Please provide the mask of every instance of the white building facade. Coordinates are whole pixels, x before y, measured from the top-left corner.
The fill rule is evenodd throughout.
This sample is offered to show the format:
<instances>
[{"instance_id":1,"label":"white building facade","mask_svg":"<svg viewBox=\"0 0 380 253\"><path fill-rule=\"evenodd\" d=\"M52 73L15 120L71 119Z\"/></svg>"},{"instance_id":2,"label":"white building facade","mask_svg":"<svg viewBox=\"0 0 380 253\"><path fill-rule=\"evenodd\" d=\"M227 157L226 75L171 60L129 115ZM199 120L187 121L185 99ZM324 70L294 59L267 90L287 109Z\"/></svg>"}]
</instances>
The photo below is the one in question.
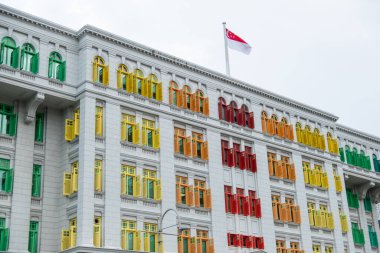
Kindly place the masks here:
<instances>
[{"instance_id":1,"label":"white building facade","mask_svg":"<svg viewBox=\"0 0 380 253\"><path fill-rule=\"evenodd\" d=\"M380 200L380 138L337 124L338 117L166 54L91 26L75 31L6 6L0 5L0 240L0 251L15 252L170 252L194 253L253 252L326 252L379 252L378 243L379 228L376 205Z\"/></svg>"}]
</instances>

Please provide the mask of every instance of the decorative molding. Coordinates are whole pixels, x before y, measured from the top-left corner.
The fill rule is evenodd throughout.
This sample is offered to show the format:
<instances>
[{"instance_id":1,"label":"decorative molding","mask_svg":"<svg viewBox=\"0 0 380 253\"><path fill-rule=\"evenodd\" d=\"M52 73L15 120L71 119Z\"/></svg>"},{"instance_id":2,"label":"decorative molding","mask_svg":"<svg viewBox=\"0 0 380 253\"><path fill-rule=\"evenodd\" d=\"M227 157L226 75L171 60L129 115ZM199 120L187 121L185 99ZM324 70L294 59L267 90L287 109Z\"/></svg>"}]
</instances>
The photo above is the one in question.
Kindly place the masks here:
<instances>
[{"instance_id":1,"label":"decorative molding","mask_svg":"<svg viewBox=\"0 0 380 253\"><path fill-rule=\"evenodd\" d=\"M375 185L375 183L371 181L369 182L367 182L358 186L356 186L356 191L358 195L358 197L361 201L362 200L365 198L367 193L369 189L374 187Z\"/></svg>"},{"instance_id":2,"label":"decorative molding","mask_svg":"<svg viewBox=\"0 0 380 253\"><path fill-rule=\"evenodd\" d=\"M380 186L374 188L372 188L370 192L371 200L375 203L377 204L380 203Z\"/></svg>"},{"instance_id":3,"label":"decorative molding","mask_svg":"<svg viewBox=\"0 0 380 253\"><path fill-rule=\"evenodd\" d=\"M32 123L35 119L36 111L38 107L45 99L45 95L43 93L37 92L26 104L26 112L24 120L25 123L28 124Z\"/></svg>"},{"instance_id":4,"label":"decorative molding","mask_svg":"<svg viewBox=\"0 0 380 253\"><path fill-rule=\"evenodd\" d=\"M380 138L366 133L360 131L340 124L337 124L336 129L341 132L361 138L375 143L380 144Z\"/></svg>"}]
</instances>

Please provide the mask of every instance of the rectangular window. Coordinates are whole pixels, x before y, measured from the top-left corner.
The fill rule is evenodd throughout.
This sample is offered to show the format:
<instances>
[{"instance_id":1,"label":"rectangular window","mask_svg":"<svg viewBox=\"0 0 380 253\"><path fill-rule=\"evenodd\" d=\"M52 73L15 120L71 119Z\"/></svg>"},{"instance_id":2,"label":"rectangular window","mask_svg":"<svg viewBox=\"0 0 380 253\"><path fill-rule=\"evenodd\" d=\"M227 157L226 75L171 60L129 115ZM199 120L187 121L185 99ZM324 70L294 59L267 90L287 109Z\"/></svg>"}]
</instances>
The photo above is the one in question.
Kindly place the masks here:
<instances>
[{"instance_id":1,"label":"rectangular window","mask_svg":"<svg viewBox=\"0 0 380 253\"><path fill-rule=\"evenodd\" d=\"M122 194L128 195L131 196L136 196L134 197L140 196L140 176L136 176L136 168L132 166L126 165L122 165Z\"/></svg>"},{"instance_id":2,"label":"rectangular window","mask_svg":"<svg viewBox=\"0 0 380 253\"><path fill-rule=\"evenodd\" d=\"M159 179L157 179L157 172L152 170L144 169L143 172L143 195L145 198L157 200L161 200L161 184Z\"/></svg>"},{"instance_id":3,"label":"rectangular window","mask_svg":"<svg viewBox=\"0 0 380 253\"><path fill-rule=\"evenodd\" d=\"M28 251L31 253L37 253L38 245L38 225L39 225L38 221L30 221L29 239L28 247Z\"/></svg>"},{"instance_id":4,"label":"rectangular window","mask_svg":"<svg viewBox=\"0 0 380 253\"><path fill-rule=\"evenodd\" d=\"M136 225L136 221L124 220L122 220L122 249L127 250L129 250L140 251L140 247L141 243L140 238L140 233L141 232L137 231Z\"/></svg>"},{"instance_id":5,"label":"rectangular window","mask_svg":"<svg viewBox=\"0 0 380 253\"><path fill-rule=\"evenodd\" d=\"M43 142L44 132L44 114L42 113L36 113L35 128L35 141L38 142Z\"/></svg>"},{"instance_id":6,"label":"rectangular window","mask_svg":"<svg viewBox=\"0 0 380 253\"><path fill-rule=\"evenodd\" d=\"M146 119L143 119L142 135L142 139L143 145L154 148L159 148L159 130L157 129L155 129L155 121Z\"/></svg>"},{"instance_id":7,"label":"rectangular window","mask_svg":"<svg viewBox=\"0 0 380 253\"><path fill-rule=\"evenodd\" d=\"M0 158L0 191L7 192L9 193L12 192L13 180L13 169L10 168L10 160Z\"/></svg>"},{"instance_id":8,"label":"rectangular window","mask_svg":"<svg viewBox=\"0 0 380 253\"><path fill-rule=\"evenodd\" d=\"M313 251L313 253L321 253L321 246L318 244L314 244L312 245Z\"/></svg>"},{"instance_id":9,"label":"rectangular window","mask_svg":"<svg viewBox=\"0 0 380 253\"><path fill-rule=\"evenodd\" d=\"M101 137L103 136L103 107L97 106L96 105L95 122L95 132L96 136Z\"/></svg>"},{"instance_id":10,"label":"rectangular window","mask_svg":"<svg viewBox=\"0 0 380 253\"><path fill-rule=\"evenodd\" d=\"M94 217L93 232L93 242L95 247L102 247L102 217L98 216L96 216Z\"/></svg>"},{"instance_id":11,"label":"rectangular window","mask_svg":"<svg viewBox=\"0 0 380 253\"><path fill-rule=\"evenodd\" d=\"M35 197L40 197L41 193L41 168L42 166L37 164L33 164L33 168L32 183L32 196Z\"/></svg>"},{"instance_id":12,"label":"rectangular window","mask_svg":"<svg viewBox=\"0 0 380 253\"><path fill-rule=\"evenodd\" d=\"M94 188L95 192L101 192L102 190L102 160L96 159L95 162L94 184Z\"/></svg>"},{"instance_id":13,"label":"rectangular window","mask_svg":"<svg viewBox=\"0 0 380 253\"><path fill-rule=\"evenodd\" d=\"M122 141L125 141L130 142L135 144L139 144L139 136L140 132L139 129L139 125L140 124L136 123L136 119L135 116L127 114L122 114L122 118L121 137Z\"/></svg>"},{"instance_id":14,"label":"rectangular window","mask_svg":"<svg viewBox=\"0 0 380 253\"><path fill-rule=\"evenodd\" d=\"M185 147L186 139L186 130L181 128L175 128L174 130L175 134L174 138L175 144L174 142L175 148L175 153L180 153L178 154L186 155L188 152L185 152L185 148L186 150L187 151L187 148L189 147Z\"/></svg>"},{"instance_id":15,"label":"rectangular window","mask_svg":"<svg viewBox=\"0 0 380 253\"><path fill-rule=\"evenodd\" d=\"M9 228L6 228L6 222L5 218L0 218L0 251L6 251L8 250L9 232Z\"/></svg>"},{"instance_id":16,"label":"rectangular window","mask_svg":"<svg viewBox=\"0 0 380 253\"><path fill-rule=\"evenodd\" d=\"M17 115L13 113L14 109L13 106L6 105L4 104L0 104L0 135L2 134L12 136L16 136L17 119Z\"/></svg>"},{"instance_id":17,"label":"rectangular window","mask_svg":"<svg viewBox=\"0 0 380 253\"><path fill-rule=\"evenodd\" d=\"M186 177L180 176L176 176L176 187L177 203L182 204L187 204L187 200L188 200L187 196L188 192L188 180Z\"/></svg>"},{"instance_id":18,"label":"rectangular window","mask_svg":"<svg viewBox=\"0 0 380 253\"><path fill-rule=\"evenodd\" d=\"M195 202L195 206L205 208L206 206L206 185L205 181L195 179L194 182L194 186Z\"/></svg>"},{"instance_id":19,"label":"rectangular window","mask_svg":"<svg viewBox=\"0 0 380 253\"><path fill-rule=\"evenodd\" d=\"M144 223L144 251L149 252L157 252L158 250L158 231L157 226L156 224L148 223Z\"/></svg>"}]
</instances>

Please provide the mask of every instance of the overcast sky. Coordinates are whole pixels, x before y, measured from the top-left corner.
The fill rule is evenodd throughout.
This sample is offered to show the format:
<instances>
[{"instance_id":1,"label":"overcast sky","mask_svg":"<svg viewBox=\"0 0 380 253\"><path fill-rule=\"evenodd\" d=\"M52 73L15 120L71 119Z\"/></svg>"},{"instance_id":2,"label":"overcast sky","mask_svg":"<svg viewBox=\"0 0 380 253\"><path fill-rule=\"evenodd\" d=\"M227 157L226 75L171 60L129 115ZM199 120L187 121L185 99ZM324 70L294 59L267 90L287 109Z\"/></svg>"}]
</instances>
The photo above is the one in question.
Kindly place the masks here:
<instances>
[{"instance_id":1,"label":"overcast sky","mask_svg":"<svg viewBox=\"0 0 380 253\"><path fill-rule=\"evenodd\" d=\"M252 45L253 49L249 56L230 50L231 75L236 78L337 115L340 123L356 129L380 136L380 0L247 0L243 1L235 0L192 0L126 0L122 1L76 0L55 1L51 0L0 0L2 3L77 30L86 24L90 24L154 48L220 72L225 72L224 51L222 22L226 20L228 28Z\"/></svg>"}]
</instances>

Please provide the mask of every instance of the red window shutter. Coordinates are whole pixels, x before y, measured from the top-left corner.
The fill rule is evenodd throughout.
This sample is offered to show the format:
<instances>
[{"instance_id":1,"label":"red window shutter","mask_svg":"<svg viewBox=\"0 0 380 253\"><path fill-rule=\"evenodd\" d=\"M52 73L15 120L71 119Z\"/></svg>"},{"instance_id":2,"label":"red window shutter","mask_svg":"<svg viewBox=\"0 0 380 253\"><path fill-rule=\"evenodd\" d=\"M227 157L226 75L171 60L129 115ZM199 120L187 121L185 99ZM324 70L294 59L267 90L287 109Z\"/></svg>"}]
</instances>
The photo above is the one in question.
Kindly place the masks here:
<instances>
[{"instance_id":1,"label":"red window shutter","mask_svg":"<svg viewBox=\"0 0 380 253\"><path fill-rule=\"evenodd\" d=\"M253 112L250 112L248 118L248 126L249 128L254 129L254 116Z\"/></svg>"},{"instance_id":2,"label":"red window shutter","mask_svg":"<svg viewBox=\"0 0 380 253\"><path fill-rule=\"evenodd\" d=\"M237 124L243 126L244 110L241 108L237 110L237 120L238 120Z\"/></svg>"},{"instance_id":3,"label":"red window shutter","mask_svg":"<svg viewBox=\"0 0 380 253\"><path fill-rule=\"evenodd\" d=\"M261 204L261 200L259 199L254 199L253 204L254 202L255 217L260 218L262 217Z\"/></svg>"},{"instance_id":4,"label":"red window shutter","mask_svg":"<svg viewBox=\"0 0 380 253\"><path fill-rule=\"evenodd\" d=\"M228 198L229 194L227 193L225 193L225 210L227 214L229 212L228 203Z\"/></svg>"},{"instance_id":5,"label":"red window shutter","mask_svg":"<svg viewBox=\"0 0 380 253\"><path fill-rule=\"evenodd\" d=\"M246 166L246 154L243 150L243 152L240 152L239 155L239 159L240 159L239 163L240 169L244 169L248 168Z\"/></svg>"},{"instance_id":6,"label":"red window shutter","mask_svg":"<svg viewBox=\"0 0 380 253\"><path fill-rule=\"evenodd\" d=\"M263 237L256 237L256 245L258 249L264 249L264 241Z\"/></svg>"},{"instance_id":7,"label":"red window shutter","mask_svg":"<svg viewBox=\"0 0 380 253\"><path fill-rule=\"evenodd\" d=\"M247 242L246 247L248 248L252 248L253 243L252 242L252 237L251 236L247 236Z\"/></svg>"},{"instance_id":8,"label":"red window shutter","mask_svg":"<svg viewBox=\"0 0 380 253\"><path fill-rule=\"evenodd\" d=\"M232 214L237 214L238 212L237 198L236 195L232 195L231 193L231 207L232 211L231 209Z\"/></svg>"},{"instance_id":9,"label":"red window shutter","mask_svg":"<svg viewBox=\"0 0 380 253\"><path fill-rule=\"evenodd\" d=\"M226 106L226 110L225 119L227 122L231 122L232 121L231 118L231 113L232 109L231 105L227 105L229 106Z\"/></svg>"},{"instance_id":10,"label":"red window shutter","mask_svg":"<svg viewBox=\"0 0 380 253\"><path fill-rule=\"evenodd\" d=\"M222 112L223 108L222 102L220 99L218 103L218 107L219 119L222 120L223 120L223 116Z\"/></svg>"},{"instance_id":11,"label":"red window shutter","mask_svg":"<svg viewBox=\"0 0 380 253\"><path fill-rule=\"evenodd\" d=\"M257 167L256 154L252 154L251 157L251 171L253 172L257 172Z\"/></svg>"},{"instance_id":12,"label":"red window shutter","mask_svg":"<svg viewBox=\"0 0 380 253\"><path fill-rule=\"evenodd\" d=\"M243 212L244 216L249 216L250 214L250 204L249 197L244 197L243 204Z\"/></svg>"},{"instance_id":13,"label":"red window shutter","mask_svg":"<svg viewBox=\"0 0 380 253\"><path fill-rule=\"evenodd\" d=\"M235 165L235 157L234 150L232 147L230 150L229 148L228 157L228 166L230 167L234 167Z\"/></svg>"},{"instance_id":14,"label":"red window shutter","mask_svg":"<svg viewBox=\"0 0 380 253\"><path fill-rule=\"evenodd\" d=\"M235 245L236 247L240 247L241 245L241 239L239 234L236 234L235 237Z\"/></svg>"},{"instance_id":15,"label":"red window shutter","mask_svg":"<svg viewBox=\"0 0 380 253\"><path fill-rule=\"evenodd\" d=\"M229 233L227 233L228 246L231 246L231 234Z\"/></svg>"},{"instance_id":16,"label":"red window shutter","mask_svg":"<svg viewBox=\"0 0 380 253\"><path fill-rule=\"evenodd\" d=\"M257 248L256 239L256 237L255 236L251 236L252 246L252 248Z\"/></svg>"}]
</instances>

